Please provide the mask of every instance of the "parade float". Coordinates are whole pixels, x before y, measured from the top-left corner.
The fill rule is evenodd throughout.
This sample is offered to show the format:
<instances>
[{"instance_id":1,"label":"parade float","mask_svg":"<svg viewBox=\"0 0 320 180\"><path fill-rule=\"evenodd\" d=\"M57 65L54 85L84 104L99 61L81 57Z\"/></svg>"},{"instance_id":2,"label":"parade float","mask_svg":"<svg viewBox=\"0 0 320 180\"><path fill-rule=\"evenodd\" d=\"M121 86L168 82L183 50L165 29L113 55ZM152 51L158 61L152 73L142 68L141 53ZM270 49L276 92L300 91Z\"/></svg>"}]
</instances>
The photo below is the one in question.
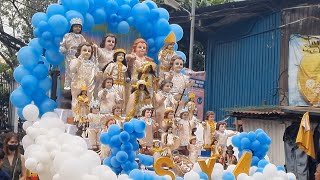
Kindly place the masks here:
<instances>
[{"instance_id":1,"label":"parade float","mask_svg":"<svg viewBox=\"0 0 320 180\"><path fill-rule=\"evenodd\" d=\"M32 18L35 38L18 52L17 57L20 63L14 72L14 78L21 85L11 93L10 100L17 109L20 118L26 120L23 125L26 135L22 140L26 160L25 165L30 171L38 174L40 179L48 180L85 179L184 179L188 180L205 179L222 179L226 180L237 179L282 179L295 180L293 173L286 173L283 167L277 167L264 159L272 141L263 130L259 129L254 132L240 133L227 130L225 122L216 122L214 112L208 111L203 121L203 110L199 108L199 104L203 104L203 99L196 90L195 86L201 86L203 81L195 81L196 77L205 74L190 71L183 67L187 57L177 48L177 43L183 36L183 29L178 24L169 24L169 13L152 1L122 0L95 1L81 0L63 1L59 4L51 4L45 12L38 12ZM60 95L59 103L49 98L52 82L48 71L61 68ZM117 46L118 36L130 34L132 28L140 35L123 47ZM70 112L68 117L62 117L55 112L63 105L70 108L64 110ZM76 133L67 133L67 122L78 129ZM91 33L98 27L106 28L102 35ZM233 148L237 148L240 153L235 157ZM226 142L232 136L232 145Z\"/></svg>"}]
</instances>

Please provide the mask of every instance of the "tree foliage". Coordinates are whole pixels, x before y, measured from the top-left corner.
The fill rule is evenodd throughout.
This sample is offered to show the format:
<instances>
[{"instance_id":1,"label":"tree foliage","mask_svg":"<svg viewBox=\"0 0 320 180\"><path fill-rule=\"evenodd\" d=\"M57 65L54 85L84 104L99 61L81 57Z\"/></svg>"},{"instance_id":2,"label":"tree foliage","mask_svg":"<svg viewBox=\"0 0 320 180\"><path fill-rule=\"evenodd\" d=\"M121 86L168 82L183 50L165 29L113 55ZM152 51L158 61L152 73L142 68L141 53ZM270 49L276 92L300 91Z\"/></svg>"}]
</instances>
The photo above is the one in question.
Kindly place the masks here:
<instances>
[{"instance_id":1,"label":"tree foliage","mask_svg":"<svg viewBox=\"0 0 320 180\"><path fill-rule=\"evenodd\" d=\"M0 31L5 32L11 35L15 38L23 42L28 43L33 37L33 31L31 23L31 19L33 15L37 12L43 12L50 3L57 2L53 0L1 0L0 5ZM16 57L17 50L10 47L4 42L0 41L0 56L8 66L6 67L12 71L18 64ZM6 70L3 65L0 70L7 72L7 68Z\"/></svg>"}]
</instances>

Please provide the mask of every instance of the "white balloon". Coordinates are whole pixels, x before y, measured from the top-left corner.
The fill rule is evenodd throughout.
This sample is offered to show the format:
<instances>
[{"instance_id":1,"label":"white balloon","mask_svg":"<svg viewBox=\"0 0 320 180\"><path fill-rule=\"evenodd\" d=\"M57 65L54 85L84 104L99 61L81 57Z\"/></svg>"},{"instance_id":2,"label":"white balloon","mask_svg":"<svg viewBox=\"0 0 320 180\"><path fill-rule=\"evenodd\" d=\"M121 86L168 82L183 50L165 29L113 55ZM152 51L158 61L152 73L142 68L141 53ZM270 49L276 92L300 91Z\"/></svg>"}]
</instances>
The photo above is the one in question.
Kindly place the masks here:
<instances>
[{"instance_id":1,"label":"white balloon","mask_svg":"<svg viewBox=\"0 0 320 180\"><path fill-rule=\"evenodd\" d=\"M22 124L24 125L22 126L25 131L27 130L27 128L33 125L33 122L31 121L26 121Z\"/></svg>"},{"instance_id":2,"label":"white balloon","mask_svg":"<svg viewBox=\"0 0 320 180\"><path fill-rule=\"evenodd\" d=\"M53 175L49 172L46 171L38 173L39 179L44 180L53 180L53 179ZM60 179L54 179L55 180L62 180Z\"/></svg>"},{"instance_id":3,"label":"white balloon","mask_svg":"<svg viewBox=\"0 0 320 180\"><path fill-rule=\"evenodd\" d=\"M28 121L35 121L37 120L39 115L39 111L38 107L33 104L28 104L30 105L27 105L23 108L22 113L24 118Z\"/></svg>"},{"instance_id":4,"label":"white balloon","mask_svg":"<svg viewBox=\"0 0 320 180\"><path fill-rule=\"evenodd\" d=\"M296 180L296 178L295 174L294 174L290 172L286 174L288 175L287 176L289 180Z\"/></svg>"},{"instance_id":5,"label":"white balloon","mask_svg":"<svg viewBox=\"0 0 320 180\"><path fill-rule=\"evenodd\" d=\"M50 129L54 128L58 128L62 130L65 130L65 124L58 118L51 117L47 117L45 118L41 118L40 122L39 120L40 126L41 128Z\"/></svg>"},{"instance_id":6,"label":"white balloon","mask_svg":"<svg viewBox=\"0 0 320 180\"><path fill-rule=\"evenodd\" d=\"M58 173L59 173L62 179L71 179L69 180L76 179L80 179L86 174L88 174L88 168L86 164L82 161L77 158L70 158L65 160L64 160L62 164L59 169Z\"/></svg>"},{"instance_id":7,"label":"white balloon","mask_svg":"<svg viewBox=\"0 0 320 180\"><path fill-rule=\"evenodd\" d=\"M94 175L85 174L82 178L82 180L99 180L99 177L98 177Z\"/></svg>"},{"instance_id":8,"label":"white balloon","mask_svg":"<svg viewBox=\"0 0 320 180\"><path fill-rule=\"evenodd\" d=\"M169 175L167 175L163 176L167 179L165 180L172 180L171 176ZM200 178L200 177L199 176L199 178Z\"/></svg>"},{"instance_id":9,"label":"white balloon","mask_svg":"<svg viewBox=\"0 0 320 180\"><path fill-rule=\"evenodd\" d=\"M118 180L128 180L129 178L130 177L126 174L122 174L118 176Z\"/></svg>"},{"instance_id":10,"label":"white balloon","mask_svg":"<svg viewBox=\"0 0 320 180\"><path fill-rule=\"evenodd\" d=\"M227 171L232 172L233 172L234 168L235 170L236 165L232 164L227 167Z\"/></svg>"},{"instance_id":11,"label":"white balloon","mask_svg":"<svg viewBox=\"0 0 320 180\"><path fill-rule=\"evenodd\" d=\"M25 164L26 168L32 171L35 171L37 166L38 162L36 159L32 158L28 158L27 160L26 158Z\"/></svg>"},{"instance_id":12,"label":"white balloon","mask_svg":"<svg viewBox=\"0 0 320 180\"><path fill-rule=\"evenodd\" d=\"M184 180L200 180L200 178L199 174L193 171L191 171L187 173L184 175Z\"/></svg>"},{"instance_id":13,"label":"white balloon","mask_svg":"<svg viewBox=\"0 0 320 180\"><path fill-rule=\"evenodd\" d=\"M48 137L45 135L39 135L39 136L35 138L35 143L41 145L45 144L48 140Z\"/></svg>"},{"instance_id":14,"label":"white balloon","mask_svg":"<svg viewBox=\"0 0 320 180\"><path fill-rule=\"evenodd\" d=\"M117 177L115 173L107 166L103 165L98 165L100 166L95 166L97 167L93 168L92 173L93 174L97 175L100 179L117 179Z\"/></svg>"},{"instance_id":15,"label":"white balloon","mask_svg":"<svg viewBox=\"0 0 320 180\"><path fill-rule=\"evenodd\" d=\"M62 165L64 161L72 157L72 154L67 152L57 152L53 161L53 165L55 172L59 172Z\"/></svg>"},{"instance_id":16,"label":"white balloon","mask_svg":"<svg viewBox=\"0 0 320 180\"><path fill-rule=\"evenodd\" d=\"M237 177L237 180L245 180L248 178L246 177L250 177L248 175L244 173L240 173Z\"/></svg>"},{"instance_id":17,"label":"white balloon","mask_svg":"<svg viewBox=\"0 0 320 180\"><path fill-rule=\"evenodd\" d=\"M80 156L80 160L81 160L88 165L89 169L89 171L90 171L97 166L99 166L101 164L101 160L99 155L95 152L91 150L86 150L88 151L84 153L84 154Z\"/></svg>"},{"instance_id":18,"label":"white balloon","mask_svg":"<svg viewBox=\"0 0 320 180\"><path fill-rule=\"evenodd\" d=\"M275 176L277 172L277 168L274 164L268 163L270 164L267 164L263 170L263 175L266 177L271 178Z\"/></svg>"},{"instance_id":19,"label":"white balloon","mask_svg":"<svg viewBox=\"0 0 320 180\"><path fill-rule=\"evenodd\" d=\"M36 128L40 128L40 123L41 122L37 121L33 123L32 127Z\"/></svg>"},{"instance_id":20,"label":"white balloon","mask_svg":"<svg viewBox=\"0 0 320 180\"><path fill-rule=\"evenodd\" d=\"M192 170L199 173L200 172L202 172L201 168L198 162L196 162L193 167Z\"/></svg>"},{"instance_id":21,"label":"white balloon","mask_svg":"<svg viewBox=\"0 0 320 180\"><path fill-rule=\"evenodd\" d=\"M224 169L223 165L219 163L215 163L214 167L214 171L216 169L220 171L223 171Z\"/></svg>"},{"instance_id":22,"label":"white balloon","mask_svg":"<svg viewBox=\"0 0 320 180\"><path fill-rule=\"evenodd\" d=\"M249 175L250 176L252 176L256 171L258 167L256 166L252 166L251 168L250 166Z\"/></svg>"},{"instance_id":23,"label":"white balloon","mask_svg":"<svg viewBox=\"0 0 320 180\"><path fill-rule=\"evenodd\" d=\"M257 172L253 174L252 177L256 180L265 180L266 179L261 172Z\"/></svg>"},{"instance_id":24,"label":"white balloon","mask_svg":"<svg viewBox=\"0 0 320 180\"><path fill-rule=\"evenodd\" d=\"M33 144L34 144L34 142L32 138L30 136L26 135L22 138L22 144L24 149L28 149L26 148L28 147Z\"/></svg>"},{"instance_id":25,"label":"white balloon","mask_svg":"<svg viewBox=\"0 0 320 180\"><path fill-rule=\"evenodd\" d=\"M277 171L277 177L281 177L282 179L283 180L288 180L287 174L283 171Z\"/></svg>"},{"instance_id":26,"label":"white balloon","mask_svg":"<svg viewBox=\"0 0 320 180\"><path fill-rule=\"evenodd\" d=\"M50 154L46 151L34 151L32 154L32 156L40 162L46 164L50 163L51 161Z\"/></svg>"},{"instance_id":27,"label":"white balloon","mask_svg":"<svg viewBox=\"0 0 320 180\"><path fill-rule=\"evenodd\" d=\"M55 174L52 179L53 180L62 180L59 174Z\"/></svg>"},{"instance_id":28,"label":"white balloon","mask_svg":"<svg viewBox=\"0 0 320 180\"><path fill-rule=\"evenodd\" d=\"M41 120L43 118L59 118L58 114L53 112L48 112L44 114L41 116Z\"/></svg>"},{"instance_id":29,"label":"white balloon","mask_svg":"<svg viewBox=\"0 0 320 180\"><path fill-rule=\"evenodd\" d=\"M39 173L44 171L45 169L45 167L43 163L38 163L36 167L36 171L35 172Z\"/></svg>"}]
</instances>

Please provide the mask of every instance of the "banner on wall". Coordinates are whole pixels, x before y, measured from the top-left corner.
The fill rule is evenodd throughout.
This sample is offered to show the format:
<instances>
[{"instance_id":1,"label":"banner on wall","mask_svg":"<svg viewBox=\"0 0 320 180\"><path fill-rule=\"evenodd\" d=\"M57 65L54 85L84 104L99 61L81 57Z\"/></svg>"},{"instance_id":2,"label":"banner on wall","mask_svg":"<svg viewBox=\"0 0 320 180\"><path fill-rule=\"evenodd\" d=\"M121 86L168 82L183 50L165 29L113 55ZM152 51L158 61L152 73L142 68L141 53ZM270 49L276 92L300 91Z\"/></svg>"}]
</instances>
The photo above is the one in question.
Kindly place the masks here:
<instances>
[{"instance_id":1,"label":"banner on wall","mask_svg":"<svg viewBox=\"0 0 320 180\"><path fill-rule=\"evenodd\" d=\"M190 78L194 83L190 90L190 92L192 92L194 93L196 97L195 99L196 107L197 111L195 112L198 120L203 120L204 111L204 107L205 89L205 78L206 74L205 71L202 71L196 72L189 69L186 69L186 74L190 75Z\"/></svg>"},{"instance_id":2,"label":"banner on wall","mask_svg":"<svg viewBox=\"0 0 320 180\"><path fill-rule=\"evenodd\" d=\"M291 35L289 43L289 48L288 71L288 84L289 106L320 106L320 36Z\"/></svg>"}]
</instances>

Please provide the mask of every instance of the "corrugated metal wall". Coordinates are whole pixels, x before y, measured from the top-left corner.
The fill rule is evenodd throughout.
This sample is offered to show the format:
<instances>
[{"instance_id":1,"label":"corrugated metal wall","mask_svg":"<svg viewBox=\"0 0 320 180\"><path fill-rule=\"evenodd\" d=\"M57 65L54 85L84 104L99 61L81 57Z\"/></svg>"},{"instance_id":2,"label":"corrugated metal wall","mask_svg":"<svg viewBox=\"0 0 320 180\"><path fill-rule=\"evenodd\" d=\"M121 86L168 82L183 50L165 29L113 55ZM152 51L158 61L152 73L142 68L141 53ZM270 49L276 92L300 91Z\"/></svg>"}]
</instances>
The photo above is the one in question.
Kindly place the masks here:
<instances>
[{"instance_id":1,"label":"corrugated metal wall","mask_svg":"<svg viewBox=\"0 0 320 180\"><path fill-rule=\"evenodd\" d=\"M285 157L284 146L283 137L285 129L291 124L289 121L271 120L263 120L243 119L243 128L245 132L254 131L259 128L264 130L272 140L269 150L267 154L271 162L276 165L282 165L282 167L285 163Z\"/></svg>"},{"instance_id":2,"label":"corrugated metal wall","mask_svg":"<svg viewBox=\"0 0 320 180\"><path fill-rule=\"evenodd\" d=\"M250 20L229 28L227 31L233 30L234 34L221 33L211 37L208 41L206 60L207 83L205 109L215 111L217 115L217 119L221 120L226 114L223 109L227 108L253 106L259 106L263 104L272 105L278 105L278 95L276 90L279 76L280 44L280 34L277 28L280 24L280 19L279 12L259 18L255 21ZM248 33L230 39L231 36L238 33L239 29L248 26Z\"/></svg>"}]
</instances>

